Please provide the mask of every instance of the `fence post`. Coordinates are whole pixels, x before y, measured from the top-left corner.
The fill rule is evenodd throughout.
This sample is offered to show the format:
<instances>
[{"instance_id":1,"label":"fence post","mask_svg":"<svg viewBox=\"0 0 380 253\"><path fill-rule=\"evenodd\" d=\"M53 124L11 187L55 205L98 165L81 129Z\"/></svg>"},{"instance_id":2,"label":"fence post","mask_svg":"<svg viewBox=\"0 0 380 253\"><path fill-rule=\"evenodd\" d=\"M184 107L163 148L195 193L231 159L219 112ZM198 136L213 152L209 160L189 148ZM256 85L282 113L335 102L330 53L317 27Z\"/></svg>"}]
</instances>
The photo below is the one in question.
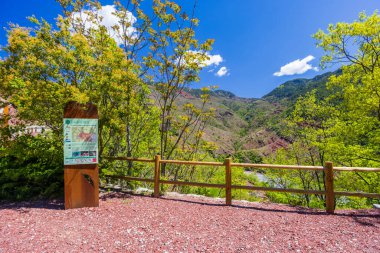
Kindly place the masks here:
<instances>
[{"instance_id":1,"label":"fence post","mask_svg":"<svg viewBox=\"0 0 380 253\"><path fill-rule=\"evenodd\" d=\"M231 158L227 158L225 159L226 179L226 187L225 185L226 191L226 205L231 205L232 203L231 186L231 166L232 160Z\"/></svg>"},{"instance_id":2,"label":"fence post","mask_svg":"<svg viewBox=\"0 0 380 253\"><path fill-rule=\"evenodd\" d=\"M161 158L160 155L156 155L154 161L155 159L155 163L154 180L154 197L159 198L160 196L159 188L160 172L160 162Z\"/></svg>"},{"instance_id":3,"label":"fence post","mask_svg":"<svg viewBox=\"0 0 380 253\"><path fill-rule=\"evenodd\" d=\"M333 163L331 162L325 162L325 168L324 166L325 172L325 196L326 212L332 214L334 214L335 205L334 192L334 180L333 167Z\"/></svg>"}]
</instances>

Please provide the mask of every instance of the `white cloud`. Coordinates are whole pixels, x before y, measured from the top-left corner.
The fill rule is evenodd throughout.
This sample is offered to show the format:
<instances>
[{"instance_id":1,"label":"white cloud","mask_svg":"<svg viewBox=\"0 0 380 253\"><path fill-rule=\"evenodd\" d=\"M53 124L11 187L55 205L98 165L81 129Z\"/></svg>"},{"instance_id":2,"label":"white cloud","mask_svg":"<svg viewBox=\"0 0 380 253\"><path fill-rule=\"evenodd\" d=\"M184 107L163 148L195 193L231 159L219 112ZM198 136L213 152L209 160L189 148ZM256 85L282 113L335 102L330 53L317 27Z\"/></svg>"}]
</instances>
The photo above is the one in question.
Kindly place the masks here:
<instances>
[{"instance_id":1,"label":"white cloud","mask_svg":"<svg viewBox=\"0 0 380 253\"><path fill-rule=\"evenodd\" d=\"M276 76L291 75L298 74L302 74L311 69L315 71L319 71L317 67L313 67L309 62L315 59L315 57L311 55L310 55L301 60L299 59L298 59L285 65L281 67L279 72L276 72L272 75Z\"/></svg>"},{"instance_id":2,"label":"white cloud","mask_svg":"<svg viewBox=\"0 0 380 253\"><path fill-rule=\"evenodd\" d=\"M224 66L220 68L215 75L219 77L220 77L224 76L229 75L229 70L225 67Z\"/></svg>"},{"instance_id":3,"label":"white cloud","mask_svg":"<svg viewBox=\"0 0 380 253\"><path fill-rule=\"evenodd\" d=\"M214 65L218 66L222 61L223 63L223 59L222 56L218 54L214 55L212 55L208 53L206 53L206 55L209 59L204 61L205 66L210 66Z\"/></svg>"},{"instance_id":4,"label":"white cloud","mask_svg":"<svg viewBox=\"0 0 380 253\"><path fill-rule=\"evenodd\" d=\"M101 7L101 9L97 10L83 10L80 12L75 12L71 15L74 19L84 24L84 28L87 30L91 28L98 28L97 24L90 20L88 13L90 11L98 16L102 17L100 24L108 30L109 34L119 45L122 44L122 38L113 28L115 25L120 26L121 19L117 16L113 14L118 11L114 5L106 5ZM125 30L125 35L132 37L136 36L136 29L132 26L137 20L131 12L127 11L125 14L125 20L131 25Z\"/></svg>"}]
</instances>

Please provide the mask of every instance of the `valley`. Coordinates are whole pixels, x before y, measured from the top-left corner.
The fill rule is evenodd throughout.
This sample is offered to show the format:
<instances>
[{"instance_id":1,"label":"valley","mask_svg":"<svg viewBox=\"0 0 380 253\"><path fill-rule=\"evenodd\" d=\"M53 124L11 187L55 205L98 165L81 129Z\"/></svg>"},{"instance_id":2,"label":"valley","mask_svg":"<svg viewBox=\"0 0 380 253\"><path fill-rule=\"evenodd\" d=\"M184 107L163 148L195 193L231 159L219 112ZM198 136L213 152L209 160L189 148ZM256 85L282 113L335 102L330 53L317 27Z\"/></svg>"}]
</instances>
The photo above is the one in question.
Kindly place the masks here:
<instances>
[{"instance_id":1,"label":"valley","mask_svg":"<svg viewBox=\"0 0 380 253\"><path fill-rule=\"evenodd\" d=\"M295 79L282 84L266 95L261 98L241 98L228 91L222 90L211 91L210 98L209 107L215 108L215 114L213 119L211 119L205 130L204 140L214 143L217 147L215 156L222 155L235 155L239 153L242 158L241 162L259 162L261 158L270 155L280 148L286 148L292 140L283 131L286 117L291 113L298 98L315 89L317 92L317 96L321 98L329 93L326 86L329 76L336 74L340 74L340 70L334 72L330 72L316 76L311 79ZM200 96L201 92L199 89L187 89L180 94L177 104L181 105L188 103L192 103L199 106L201 102Z\"/></svg>"}]
</instances>

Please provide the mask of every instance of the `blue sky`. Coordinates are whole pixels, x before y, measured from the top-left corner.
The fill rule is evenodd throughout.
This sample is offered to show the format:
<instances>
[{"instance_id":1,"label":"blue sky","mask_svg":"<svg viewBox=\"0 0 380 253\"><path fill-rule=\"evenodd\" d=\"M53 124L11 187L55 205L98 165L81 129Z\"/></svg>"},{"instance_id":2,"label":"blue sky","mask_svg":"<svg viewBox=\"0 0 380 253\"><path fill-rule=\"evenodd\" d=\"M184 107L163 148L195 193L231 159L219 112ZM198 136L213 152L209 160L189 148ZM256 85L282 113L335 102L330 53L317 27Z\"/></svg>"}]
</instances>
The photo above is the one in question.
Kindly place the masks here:
<instances>
[{"instance_id":1,"label":"blue sky","mask_svg":"<svg viewBox=\"0 0 380 253\"><path fill-rule=\"evenodd\" d=\"M310 36L320 28L325 30L330 23L343 22L351 22L357 19L359 12L364 10L369 14L380 8L379 2L374 0L320 0L316 1L296 0L271 0L266 1L246 0L198 0L197 15L200 20L200 24L196 31L198 38L202 41L208 38L216 39L212 52L213 58L212 65L204 69L201 74L201 82L194 87L217 85L222 89L229 90L242 97L261 97L283 82L296 78L309 78L335 68L316 71L320 57L324 54L321 49L316 48L314 39ZM33 14L53 22L55 17L62 12L59 6L54 0L7 1L0 2L0 27L6 27L8 22L17 23L24 26L30 25L25 17ZM0 29L0 45L6 45L6 30ZM112 1L101 1L103 5L112 4ZM280 68L293 61L293 63L285 67L280 72Z\"/></svg>"}]
</instances>

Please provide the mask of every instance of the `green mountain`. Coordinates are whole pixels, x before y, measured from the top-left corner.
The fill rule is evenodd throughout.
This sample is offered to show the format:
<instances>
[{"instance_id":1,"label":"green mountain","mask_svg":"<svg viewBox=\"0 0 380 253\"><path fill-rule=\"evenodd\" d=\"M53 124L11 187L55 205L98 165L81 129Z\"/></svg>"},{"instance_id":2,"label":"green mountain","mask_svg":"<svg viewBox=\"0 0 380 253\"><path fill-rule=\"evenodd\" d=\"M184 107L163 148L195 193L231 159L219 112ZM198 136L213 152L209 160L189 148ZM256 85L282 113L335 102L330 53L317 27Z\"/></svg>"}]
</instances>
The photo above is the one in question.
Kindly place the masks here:
<instances>
[{"instance_id":1,"label":"green mountain","mask_svg":"<svg viewBox=\"0 0 380 253\"><path fill-rule=\"evenodd\" d=\"M261 98L242 98L237 96L231 92L223 90L212 91L209 106L216 109L215 117L205 131L205 140L213 142L218 146L217 154L226 154L235 155L239 152L242 157L242 161L251 162L255 162L256 156L265 156L270 154L279 148L285 147L290 143L282 132L284 128L284 120L292 110L294 105L298 98L315 89L317 90L317 96L322 97L328 94L326 83L331 75L340 75L340 70L333 72L329 72L315 77L311 79L295 79L282 84L266 95ZM188 89L180 95L179 104L190 102L195 104L200 103L200 98L201 91L198 89Z\"/></svg>"},{"instance_id":2,"label":"green mountain","mask_svg":"<svg viewBox=\"0 0 380 253\"><path fill-rule=\"evenodd\" d=\"M296 79L288 81L282 84L261 98L269 101L273 101L286 100L292 102L290 103L295 103L297 99L301 96L303 96L307 93L316 88L318 97L322 97L328 94L328 90L326 88L326 84L328 80L331 75L341 75L341 68L333 72L328 72L321 75L318 75L311 79Z\"/></svg>"}]
</instances>

